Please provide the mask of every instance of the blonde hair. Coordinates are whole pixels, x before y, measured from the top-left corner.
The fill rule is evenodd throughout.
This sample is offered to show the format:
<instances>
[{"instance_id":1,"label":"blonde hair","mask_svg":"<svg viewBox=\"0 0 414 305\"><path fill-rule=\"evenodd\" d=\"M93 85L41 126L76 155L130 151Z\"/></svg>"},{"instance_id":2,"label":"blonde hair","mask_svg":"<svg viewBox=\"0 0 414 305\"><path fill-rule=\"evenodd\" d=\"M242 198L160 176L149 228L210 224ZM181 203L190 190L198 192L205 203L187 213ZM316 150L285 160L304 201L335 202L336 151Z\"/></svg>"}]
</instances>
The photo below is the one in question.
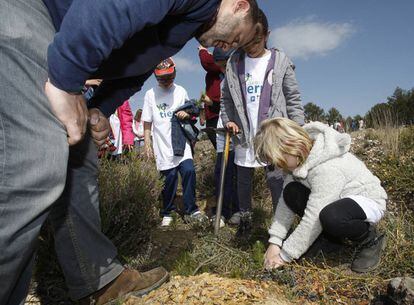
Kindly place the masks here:
<instances>
[{"instance_id":1,"label":"blonde hair","mask_svg":"<svg viewBox=\"0 0 414 305\"><path fill-rule=\"evenodd\" d=\"M298 166L302 165L305 161L309 154L313 144L313 141L305 130L295 122L286 118L275 118L271 119L268 119L262 122L260 129L256 136L255 135L254 143L256 158L261 162L272 164L287 171L287 162L283 155L284 153L287 154L292 155L298 158Z\"/></svg>"}]
</instances>

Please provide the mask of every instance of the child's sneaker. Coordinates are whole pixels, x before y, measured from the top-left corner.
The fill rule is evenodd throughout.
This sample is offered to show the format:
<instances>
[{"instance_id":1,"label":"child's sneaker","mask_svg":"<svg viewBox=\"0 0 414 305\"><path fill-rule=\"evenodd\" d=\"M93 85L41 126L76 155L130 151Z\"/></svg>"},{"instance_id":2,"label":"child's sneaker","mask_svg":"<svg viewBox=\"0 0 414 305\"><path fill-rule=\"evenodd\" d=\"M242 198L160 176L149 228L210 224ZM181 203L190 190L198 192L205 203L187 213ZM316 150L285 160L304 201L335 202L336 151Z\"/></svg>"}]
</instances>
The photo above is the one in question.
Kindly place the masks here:
<instances>
[{"instance_id":1,"label":"child's sneaker","mask_svg":"<svg viewBox=\"0 0 414 305\"><path fill-rule=\"evenodd\" d=\"M173 220L174 219L170 216L164 216L162 220L161 226L164 227L169 227L171 224Z\"/></svg>"},{"instance_id":2,"label":"child's sneaker","mask_svg":"<svg viewBox=\"0 0 414 305\"><path fill-rule=\"evenodd\" d=\"M184 218L185 222L190 223L199 223L203 222L208 219L206 216L199 211L196 211L189 215L185 215Z\"/></svg>"},{"instance_id":3,"label":"child's sneaker","mask_svg":"<svg viewBox=\"0 0 414 305\"><path fill-rule=\"evenodd\" d=\"M226 227L225 226L225 218L226 217L222 216L220 218L220 228ZM213 226L215 225L216 219L216 215L213 215L211 219Z\"/></svg>"},{"instance_id":4,"label":"child's sneaker","mask_svg":"<svg viewBox=\"0 0 414 305\"><path fill-rule=\"evenodd\" d=\"M234 213L228 221L228 224L233 225L239 225L241 216L241 213L239 212L235 212L237 213Z\"/></svg>"},{"instance_id":5,"label":"child's sneaker","mask_svg":"<svg viewBox=\"0 0 414 305\"><path fill-rule=\"evenodd\" d=\"M252 213L248 211L246 212L241 212L240 215L240 222L238 226L238 229L236 233L236 236L240 238L249 238L250 235L252 230Z\"/></svg>"}]
</instances>

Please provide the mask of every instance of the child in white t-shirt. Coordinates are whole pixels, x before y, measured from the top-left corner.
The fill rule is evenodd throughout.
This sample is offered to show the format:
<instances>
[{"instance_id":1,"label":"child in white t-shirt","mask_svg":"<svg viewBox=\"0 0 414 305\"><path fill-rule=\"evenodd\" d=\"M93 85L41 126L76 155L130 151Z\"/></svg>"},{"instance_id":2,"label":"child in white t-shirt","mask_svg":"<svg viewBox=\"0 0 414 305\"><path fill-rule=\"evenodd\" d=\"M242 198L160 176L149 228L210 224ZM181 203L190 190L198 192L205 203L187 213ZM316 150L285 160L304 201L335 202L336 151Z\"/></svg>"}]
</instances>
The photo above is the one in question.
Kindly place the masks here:
<instances>
[{"instance_id":1,"label":"child in white t-shirt","mask_svg":"<svg viewBox=\"0 0 414 305\"><path fill-rule=\"evenodd\" d=\"M256 161L254 151L253 140L260 122L270 117L288 117L302 125L304 121L304 114L293 65L284 53L274 49L267 49L266 44L268 36L268 23L265 15L261 10L258 31L255 39L241 50L232 55L228 64L222 90L221 116L224 126L235 134L235 162L237 169L237 189L241 219L238 231L239 236L249 235L252 218L251 212L252 208L252 184L254 169L266 166ZM273 205L275 208L281 193L283 185L283 172L279 169L269 166L266 169L266 180L271 192Z\"/></svg>"},{"instance_id":2,"label":"child in white t-shirt","mask_svg":"<svg viewBox=\"0 0 414 305\"><path fill-rule=\"evenodd\" d=\"M163 217L162 226L169 226L172 221L171 212L176 209L174 202L178 181L178 173L180 173L182 179L183 197L186 215L191 219L200 220L204 217L200 212L195 202L196 175L190 146L187 141L183 156L175 156L173 152L171 133L171 117L175 115L182 120L186 119L190 116L184 111L179 111L174 115L175 110L184 104L188 97L186 90L182 87L173 83L176 73L175 66L171 58L158 65L154 72L159 85L147 91L145 95L142 117L142 121L144 121L145 145L145 151L148 157L155 155L156 164L157 168L165 179L164 189L162 193L163 201L163 208L160 213ZM152 142L151 139L151 128L152 130Z\"/></svg>"}]
</instances>

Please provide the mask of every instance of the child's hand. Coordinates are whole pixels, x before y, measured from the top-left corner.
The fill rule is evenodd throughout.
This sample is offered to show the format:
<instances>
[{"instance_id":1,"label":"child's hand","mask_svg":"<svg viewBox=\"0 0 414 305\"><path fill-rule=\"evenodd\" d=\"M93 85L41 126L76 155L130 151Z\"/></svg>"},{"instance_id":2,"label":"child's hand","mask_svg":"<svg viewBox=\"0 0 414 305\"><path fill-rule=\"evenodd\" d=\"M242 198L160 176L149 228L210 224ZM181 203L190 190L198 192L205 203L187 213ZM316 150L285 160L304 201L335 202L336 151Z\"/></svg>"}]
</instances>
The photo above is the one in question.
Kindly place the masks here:
<instances>
[{"instance_id":1,"label":"child's hand","mask_svg":"<svg viewBox=\"0 0 414 305\"><path fill-rule=\"evenodd\" d=\"M152 147L150 143L145 143L144 145L145 154L147 158L147 159L151 160L154 159L154 155Z\"/></svg>"},{"instance_id":2,"label":"child's hand","mask_svg":"<svg viewBox=\"0 0 414 305\"><path fill-rule=\"evenodd\" d=\"M212 106L213 105L213 101L206 95L204 95L203 100L204 104L208 106Z\"/></svg>"},{"instance_id":3,"label":"child's hand","mask_svg":"<svg viewBox=\"0 0 414 305\"><path fill-rule=\"evenodd\" d=\"M189 119L190 117L190 116L187 112L183 111L180 111L176 113L176 116L181 120Z\"/></svg>"},{"instance_id":4,"label":"child's hand","mask_svg":"<svg viewBox=\"0 0 414 305\"><path fill-rule=\"evenodd\" d=\"M280 256L280 247L276 245L272 244L270 244L265 254L265 257L264 266L266 270L270 270L278 268L284 265L285 263L283 260Z\"/></svg>"},{"instance_id":5,"label":"child's hand","mask_svg":"<svg viewBox=\"0 0 414 305\"><path fill-rule=\"evenodd\" d=\"M237 124L231 121L227 123L226 126L227 129L234 134L237 134L239 132L239 128Z\"/></svg>"}]
</instances>

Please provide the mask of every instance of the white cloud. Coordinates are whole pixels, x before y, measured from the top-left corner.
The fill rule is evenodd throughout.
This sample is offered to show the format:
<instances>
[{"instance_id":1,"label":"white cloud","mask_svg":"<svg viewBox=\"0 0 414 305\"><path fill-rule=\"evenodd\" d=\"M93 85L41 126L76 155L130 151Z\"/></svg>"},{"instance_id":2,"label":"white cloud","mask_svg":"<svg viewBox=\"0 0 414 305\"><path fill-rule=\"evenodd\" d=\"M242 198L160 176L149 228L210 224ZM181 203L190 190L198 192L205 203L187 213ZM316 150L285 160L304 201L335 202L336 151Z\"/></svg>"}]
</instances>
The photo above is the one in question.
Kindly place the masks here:
<instances>
[{"instance_id":1,"label":"white cloud","mask_svg":"<svg viewBox=\"0 0 414 305\"><path fill-rule=\"evenodd\" d=\"M173 59L176 65L178 71L192 72L196 72L200 70L200 64L197 64L190 60L190 59L178 56L174 56Z\"/></svg>"},{"instance_id":2,"label":"white cloud","mask_svg":"<svg viewBox=\"0 0 414 305\"><path fill-rule=\"evenodd\" d=\"M324 55L337 48L350 36L356 31L350 23L323 23L308 19L306 20L298 20L290 23L285 26L274 29L271 33L269 45L275 46L284 50L290 57L297 58L307 59L312 56Z\"/></svg>"}]
</instances>

